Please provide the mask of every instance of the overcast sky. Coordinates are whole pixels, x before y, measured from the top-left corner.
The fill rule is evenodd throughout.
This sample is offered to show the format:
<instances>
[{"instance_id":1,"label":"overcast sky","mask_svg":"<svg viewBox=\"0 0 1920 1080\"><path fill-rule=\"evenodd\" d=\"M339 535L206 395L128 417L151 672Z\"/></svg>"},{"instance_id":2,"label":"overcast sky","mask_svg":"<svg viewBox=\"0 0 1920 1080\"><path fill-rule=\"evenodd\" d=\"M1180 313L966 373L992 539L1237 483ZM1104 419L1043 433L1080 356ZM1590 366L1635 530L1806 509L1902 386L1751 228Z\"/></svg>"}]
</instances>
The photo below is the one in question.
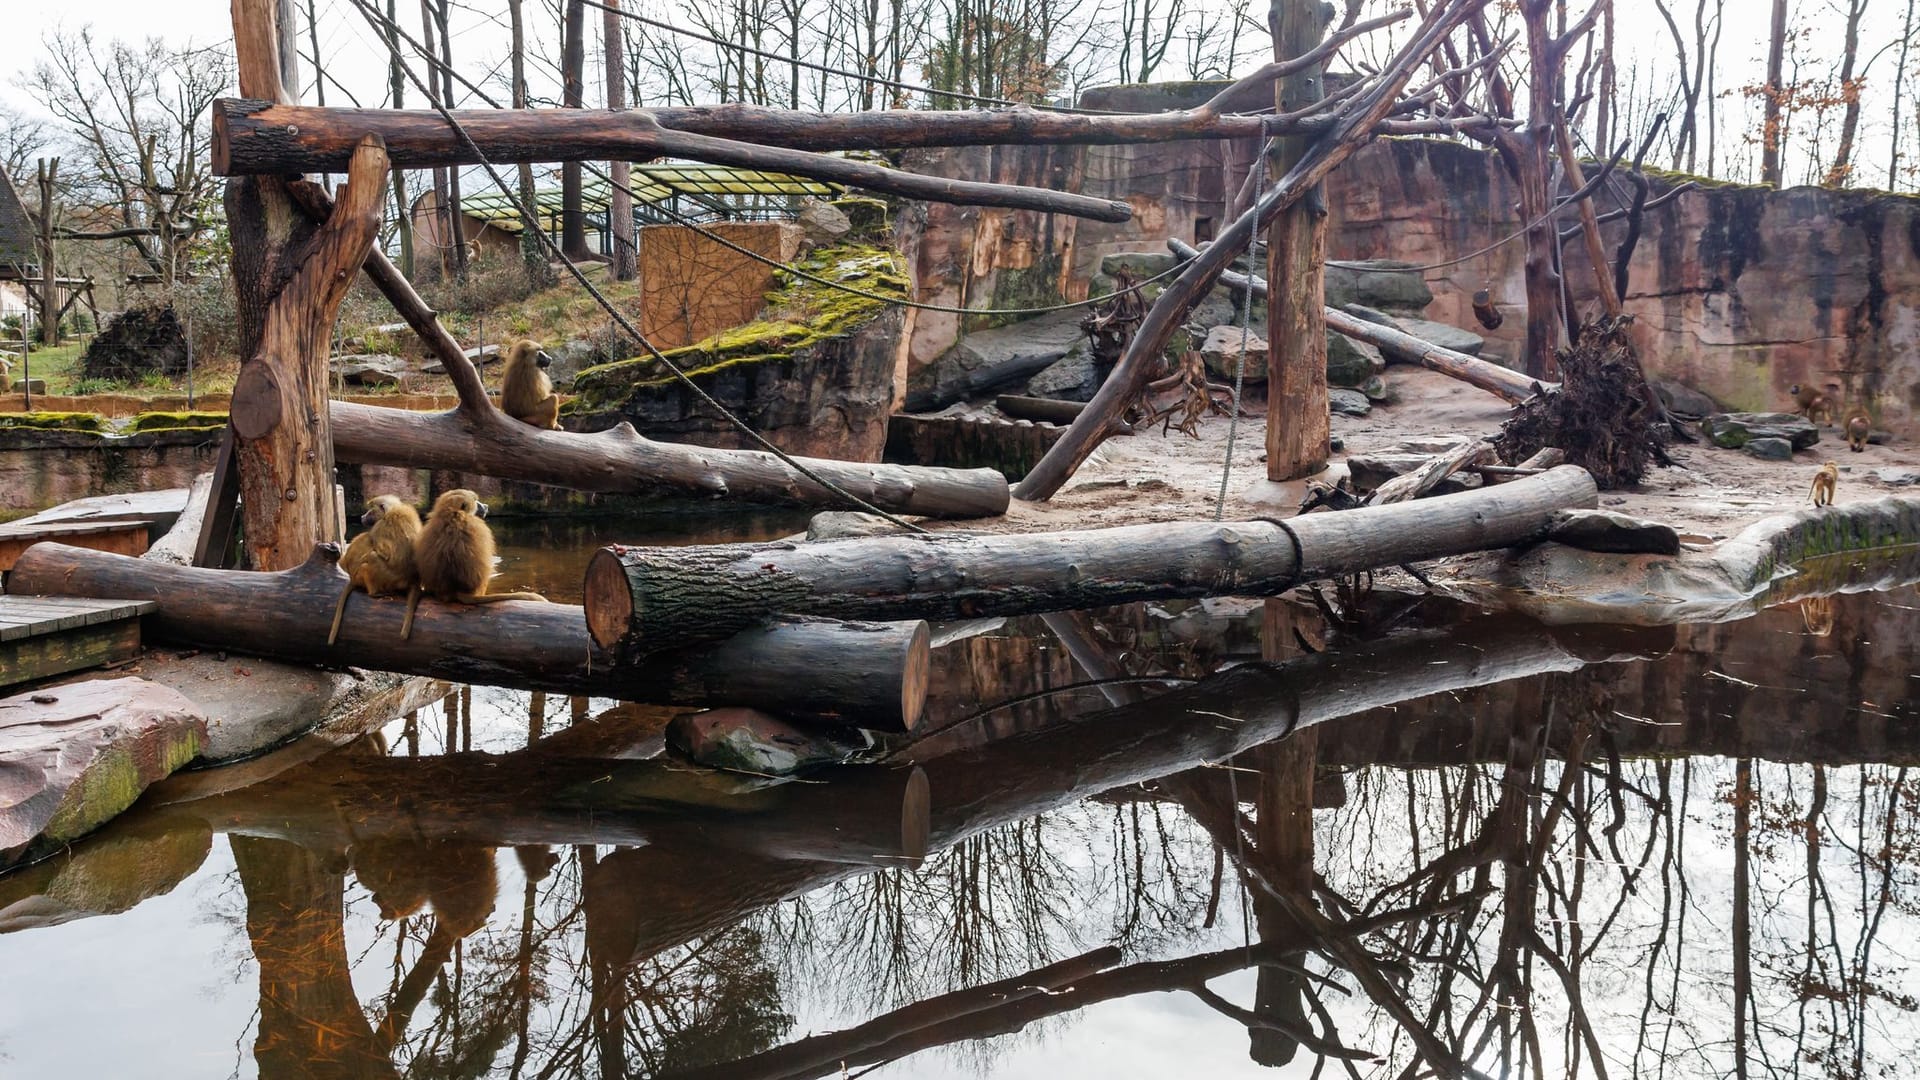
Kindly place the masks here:
<instances>
[{"instance_id":1,"label":"overcast sky","mask_svg":"<svg viewBox=\"0 0 1920 1080\"><path fill-rule=\"evenodd\" d=\"M161 36L171 44L218 44L230 39L229 9L218 0L96 0L81 6L65 0L8 0L9 68L17 72L31 67L50 31L91 22L100 35L130 38ZM1752 129L1749 106L1738 87L1762 79L1767 6L1763 0L1725 0L1726 24L1719 51L1723 153L1745 158L1741 133ZM316 0L328 74L368 105L381 104L385 91L384 50L348 0ZM1652 0L1616 0L1623 75L1665 88L1673 83L1672 44ZM473 77L497 69L506 56L505 0L456 0L454 48L460 69ZM1862 183L1884 187L1891 129L1889 122L1898 49L1889 48L1867 69L1861 137ZM1844 0L1793 0L1793 14L1804 35L1796 46L1811 67L1826 68L1839 53ZM1871 0L1862 45L1863 61L1895 41L1911 0ZM526 0L527 17L538 42L555 41L551 0ZM15 107L34 111L32 100L9 78L0 78L0 99ZM636 0L639 11L670 17L675 0ZM1249 34L1244 72L1266 48L1265 34ZM1695 0L1669 0L1688 36ZM413 31L419 21L417 2L400 3L402 25ZM1789 182L1805 178L1804 152L1789 164ZM537 95L550 80L537 63L530 70ZM1920 136L1911 104L1904 109L1903 129ZM1184 78L1171 59L1156 77ZM1740 162L1720 172L1745 180ZM597 34L599 12L589 9L590 32ZM1919 80L1909 80L1905 97L1912 101ZM1231 0L1188 0L1199 5L1223 5ZM1368 0L1373 10L1386 10L1388 0ZM1121 0L1090 0L1106 10ZM339 103L341 95L330 85L329 103ZM1920 50L1915 50L1912 66L1920 67ZM1911 148L1903 152L1911 159L1920 160ZM1253 0L1256 18L1263 5Z\"/></svg>"}]
</instances>

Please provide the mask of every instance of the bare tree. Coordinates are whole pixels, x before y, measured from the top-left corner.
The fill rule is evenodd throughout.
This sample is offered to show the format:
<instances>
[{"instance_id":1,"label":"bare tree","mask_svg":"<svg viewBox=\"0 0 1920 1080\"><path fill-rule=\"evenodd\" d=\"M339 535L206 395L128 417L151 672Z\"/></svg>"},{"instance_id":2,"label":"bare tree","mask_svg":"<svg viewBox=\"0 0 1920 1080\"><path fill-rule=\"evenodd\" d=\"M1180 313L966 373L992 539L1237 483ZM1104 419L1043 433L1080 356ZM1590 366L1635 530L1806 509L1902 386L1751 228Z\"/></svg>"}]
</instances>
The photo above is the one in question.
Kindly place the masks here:
<instances>
[{"instance_id":1,"label":"bare tree","mask_svg":"<svg viewBox=\"0 0 1920 1080\"><path fill-rule=\"evenodd\" d=\"M22 177L34 161L45 154L53 146L55 133L46 123L29 117L15 109L0 105L0 168L17 181Z\"/></svg>"},{"instance_id":2,"label":"bare tree","mask_svg":"<svg viewBox=\"0 0 1920 1080\"><path fill-rule=\"evenodd\" d=\"M1780 187L1783 179L1782 158L1786 119L1783 112L1788 91L1782 79L1788 24L1788 0L1772 0L1772 8L1766 81L1760 92L1764 99L1763 126L1761 138L1763 150L1761 182L1767 186Z\"/></svg>"},{"instance_id":3,"label":"bare tree","mask_svg":"<svg viewBox=\"0 0 1920 1080\"><path fill-rule=\"evenodd\" d=\"M66 128L78 147L79 173L95 179L84 195L114 210L122 226L108 234L129 244L150 273L167 284L192 272L193 243L208 234L202 215L218 194L210 169L208 107L233 84L233 62L225 49L173 48L154 38L138 44L100 42L90 25L76 32L58 32L45 40L47 58L35 65L22 84Z\"/></svg>"},{"instance_id":4,"label":"bare tree","mask_svg":"<svg viewBox=\"0 0 1920 1080\"><path fill-rule=\"evenodd\" d=\"M1178 37L1178 27L1188 12L1186 0L1124 0L1119 11L1120 52L1119 57L1120 76L1124 81L1146 83L1164 60L1169 48Z\"/></svg>"},{"instance_id":5,"label":"bare tree","mask_svg":"<svg viewBox=\"0 0 1920 1080\"><path fill-rule=\"evenodd\" d=\"M1859 53L1860 25L1870 0L1847 0L1847 12L1841 66L1839 70L1836 94L1844 109L1841 131L1833 160L1823 180L1824 186L1835 187L1844 186L1850 179L1854 169L1853 160L1854 148L1861 112L1861 94L1865 80L1864 68L1855 76Z\"/></svg>"},{"instance_id":6,"label":"bare tree","mask_svg":"<svg viewBox=\"0 0 1920 1080\"><path fill-rule=\"evenodd\" d=\"M410 278L415 272L415 251L412 207L409 202L404 170L395 165L391 171L391 183L400 249L400 270ZM388 49L389 65L388 74L391 107L398 109L405 107L405 64L398 35L397 0L387 0L384 38Z\"/></svg>"},{"instance_id":7,"label":"bare tree","mask_svg":"<svg viewBox=\"0 0 1920 1080\"><path fill-rule=\"evenodd\" d=\"M612 244L612 276L619 281L633 280L637 275L636 255L633 243L633 206L627 190L630 177L630 165L623 160L610 163L611 187L608 216L608 226ZM610 110L624 110L627 106L625 81L626 67L621 20L618 12L619 0L608 0L609 7L603 13L603 32L606 52L605 69L607 104Z\"/></svg>"}]
</instances>

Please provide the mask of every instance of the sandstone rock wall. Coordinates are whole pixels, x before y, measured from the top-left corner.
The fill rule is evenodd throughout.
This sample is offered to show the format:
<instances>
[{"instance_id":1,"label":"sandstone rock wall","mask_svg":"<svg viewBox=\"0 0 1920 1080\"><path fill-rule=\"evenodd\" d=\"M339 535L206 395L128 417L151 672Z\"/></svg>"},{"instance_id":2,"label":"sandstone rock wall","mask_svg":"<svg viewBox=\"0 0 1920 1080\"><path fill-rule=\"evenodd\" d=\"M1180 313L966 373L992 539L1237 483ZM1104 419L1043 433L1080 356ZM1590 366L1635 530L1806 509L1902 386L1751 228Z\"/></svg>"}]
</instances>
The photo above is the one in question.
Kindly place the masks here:
<instances>
[{"instance_id":1,"label":"sandstone rock wall","mask_svg":"<svg viewBox=\"0 0 1920 1080\"><path fill-rule=\"evenodd\" d=\"M1882 426L1907 436L1920 430L1920 199L1873 192L1798 188L1780 192L1710 182L1650 214L1633 261L1627 307L1638 319L1637 338L1650 371L1698 387L1734 410L1778 409L1795 382L1820 383L1848 403L1864 402ZM1110 226L1022 212L919 206L903 217L903 240L922 298L983 308L1040 278L1056 297L1081 299L1102 255L1119 250L1163 250L1167 236L1201 240L1226 225L1227 205L1255 148L1250 143L1210 141L1092 148L994 147L931 151L915 156L908 167L938 174L1052 186L1131 201L1136 220ZM1441 140L1390 139L1368 146L1336 172L1328 187L1331 259L1390 258L1421 265L1460 261L1422 273L1437 298L1426 316L1472 328L1472 292L1487 286L1508 319L1488 336L1487 357L1512 362L1524 332L1522 248L1514 242L1483 256L1461 259L1518 229L1513 186L1488 151ZM925 364L950 346L961 330L958 317L922 317L911 344L911 364ZM1592 308L1591 276L1578 241L1567 244L1567 262L1577 301ZM1181 84L1158 107L1183 107L1205 98L1209 84ZM1603 225L1609 251L1620 241L1625 223ZM1122 94L1114 102L1130 108L1149 103ZM1681 178L1661 176L1659 191ZM1610 188L1601 209L1616 205Z\"/></svg>"}]
</instances>

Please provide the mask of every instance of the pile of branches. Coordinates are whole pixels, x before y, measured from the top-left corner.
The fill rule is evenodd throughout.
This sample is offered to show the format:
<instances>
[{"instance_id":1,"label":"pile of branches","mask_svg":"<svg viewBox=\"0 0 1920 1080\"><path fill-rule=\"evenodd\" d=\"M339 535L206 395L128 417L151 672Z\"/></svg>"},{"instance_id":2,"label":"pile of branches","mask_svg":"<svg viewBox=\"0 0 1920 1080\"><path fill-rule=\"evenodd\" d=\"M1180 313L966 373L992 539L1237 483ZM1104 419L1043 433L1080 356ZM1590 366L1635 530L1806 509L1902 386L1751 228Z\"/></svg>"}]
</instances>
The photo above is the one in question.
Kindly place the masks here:
<instances>
[{"instance_id":1,"label":"pile of branches","mask_svg":"<svg viewBox=\"0 0 1920 1080\"><path fill-rule=\"evenodd\" d=\"M1558 390L1544 390L1517 406L1493 443L1502 461L1513 465L1550 446L1564 450L1568 462L1590 471L1602 491L1637 485L1652 464L1673 465L1665 450L1672 437L1670 426L1661 414L1646 383L1627 332L1631 317L1601 317L1584 325L1573 347L1559 352L1561 379Z\"/></svg>"},{"instance_id":2,"label":"pile of branches","mask_svg":"<svg viewBox=\"0 0 1920 1080\"><path fill-rule=\"evenodd\" d=\"M105 325L88 346L80 364L83 378L133 382L155 372L170 377L184 374L187 364L187 343L181 323L172 307L166 303L132 307Z\"/></svg>"}]
</instances>

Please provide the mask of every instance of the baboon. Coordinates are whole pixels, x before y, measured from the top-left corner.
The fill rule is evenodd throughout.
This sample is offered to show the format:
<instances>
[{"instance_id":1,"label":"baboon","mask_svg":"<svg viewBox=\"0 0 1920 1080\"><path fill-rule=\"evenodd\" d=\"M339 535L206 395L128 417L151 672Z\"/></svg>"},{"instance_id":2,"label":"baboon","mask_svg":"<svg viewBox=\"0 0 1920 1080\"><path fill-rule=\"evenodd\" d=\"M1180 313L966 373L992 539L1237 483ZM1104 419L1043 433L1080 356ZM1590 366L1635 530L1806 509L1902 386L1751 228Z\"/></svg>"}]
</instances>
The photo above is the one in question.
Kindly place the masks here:
<instances>
[{"instance_id":1,"label":"baboon","mask_svg":"<svg viewBox=\"0 0 1920 1080\"><path fill-rule=\"evenodd\" d=\"M1838 474L1837 466L1832 462L1828 462L1823 465L1812 482L1810 496L1815 507L1832 506L1837 488Z\"/></svg>"},{"instance_id":2,"label":"baboon","mask_svg":"<svg viewBox=\"0 0 1920 1080\"><path fill-rule=\"evenodd\" d=\"M1857 453L1863 452L1870 438L1872 427L1871 417L1863 407L1856 406L1848 412L1844 425L1844 431L1850 450Z\"/></svg>"},{"instance_id":3,"label":"baboon","mask_svg":"<svg viewBox=\"0 0 1920 1080\"><path fill-rule=\"evenodd\" d=\"M495 544L491 531L481 519L486 516L486 507L472 490L457 489L438 496L414 547L417 579L402 630L402 638L409 638L419 595L423 592L439 600L464 604L481 604L507 600L545 601L543 596L529 591L490 595L485 590L494 570Z\"/></svg>"},{"instance_id":4,"label":"baboon","mask_svg":"<svg viewBox=\"0 0 1920 1080\"><path fill-rule=\"evenodd\" d=\"M557 419L559 402L553 391L551 380L544 370L552 360L535 341L524 339L513 344L509 350L502 377L500 409L509 416L533 426L550 430L558 430L560 426Z\"/></svg>"},{"instance_id":5,"label":"baboon","mask_svg":"<svg viewBox=\"0 0 1920 1080\"><path fill-rule=\"evenodd\" d=\"M1833 423L1833 411L1831 401L1825 393L1810 385L1793 384L1788 392L1793 396L1796 406L1794 412L1805 416L1809 421L1820 423L1819 416L1824 415L1826 423Z\"/></svg>"},{"instance_id":6,"label":"baboon","mask_svg":"<svg viewBox=\"0 0 1920 1080\"><path fill-rule=\"evenodd\" d=\"M416 510L396 496L382 495L369 500L360 521L370 529L352 539L338 563L349 579L340 594L328 639L329 646L336 642L350 594L356 589L375 597L409 593L416 585L414 549L423 527Z\"/></svg>"}]
</instances>

